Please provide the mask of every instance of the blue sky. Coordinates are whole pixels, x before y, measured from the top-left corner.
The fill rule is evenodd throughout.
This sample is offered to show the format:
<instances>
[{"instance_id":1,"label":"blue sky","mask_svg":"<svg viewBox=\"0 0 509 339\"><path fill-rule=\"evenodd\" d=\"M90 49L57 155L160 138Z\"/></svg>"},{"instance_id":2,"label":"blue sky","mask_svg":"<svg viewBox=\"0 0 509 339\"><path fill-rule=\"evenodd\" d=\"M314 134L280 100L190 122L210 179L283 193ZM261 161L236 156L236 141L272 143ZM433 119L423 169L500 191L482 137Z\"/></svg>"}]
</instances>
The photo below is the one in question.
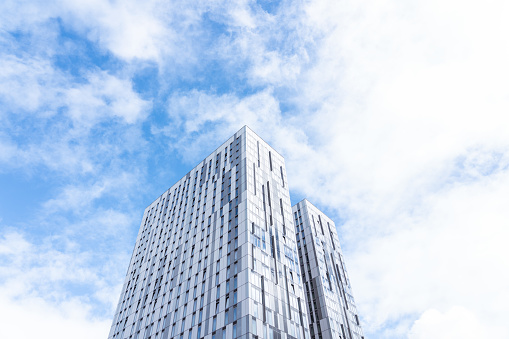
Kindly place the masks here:
<instances>
[{"instance_id":1,"label":"blue sky","mask_svg":"<svg viewBox=\"0 0 509 339\"><path fill-rule=\"evenodd\" d=\"M215 1L6 1L0 2L0 313L2 338L75 338L106 338L144 208L232 134L246 124L285 156L293 203L306 197L336 220L365 333L370 338L505 338L509 336L509 248L509 132L509 43L507 39L509 8L503 1L474 2L456 1L239 1L234 3Z\"/></svg>"}]
</instances>

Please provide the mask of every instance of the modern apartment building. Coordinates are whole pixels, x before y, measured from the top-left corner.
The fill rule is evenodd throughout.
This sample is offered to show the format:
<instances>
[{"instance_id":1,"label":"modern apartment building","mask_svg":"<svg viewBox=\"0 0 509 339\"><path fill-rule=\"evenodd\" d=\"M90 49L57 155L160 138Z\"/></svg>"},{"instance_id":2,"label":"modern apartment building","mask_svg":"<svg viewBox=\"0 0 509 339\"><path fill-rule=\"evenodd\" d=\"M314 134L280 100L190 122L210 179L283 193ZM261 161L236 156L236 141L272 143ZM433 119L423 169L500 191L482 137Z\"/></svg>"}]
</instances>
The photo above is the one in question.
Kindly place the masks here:
<instances>
[{"instance_id":1,"label":"modern apartment building","mask_svg":"<svg viewBox=\"0 0 509 339\"><path fill-rule=\"evenodd\" d=\"M296 232L296 237L299 254L301 273L304 282L311 338L328 339L344 338L353 339L364 339L343 257L335 224L331 219L305 199L292 207Z\"/></svg>"},{"instance_id":2,"label":"modern apartment building","mask_svg":"<svg viewBox=\"0 0 509 339\"><path fill-rule=\"evenodd\" d=\"M284 160L279 154L247 127L243 127L146 208L108 338L159 339L175 338L186 339L204 338L209 339L251 338L290 339L310 338L308 314L300 269Z\"/></svg>"}]
</instances>

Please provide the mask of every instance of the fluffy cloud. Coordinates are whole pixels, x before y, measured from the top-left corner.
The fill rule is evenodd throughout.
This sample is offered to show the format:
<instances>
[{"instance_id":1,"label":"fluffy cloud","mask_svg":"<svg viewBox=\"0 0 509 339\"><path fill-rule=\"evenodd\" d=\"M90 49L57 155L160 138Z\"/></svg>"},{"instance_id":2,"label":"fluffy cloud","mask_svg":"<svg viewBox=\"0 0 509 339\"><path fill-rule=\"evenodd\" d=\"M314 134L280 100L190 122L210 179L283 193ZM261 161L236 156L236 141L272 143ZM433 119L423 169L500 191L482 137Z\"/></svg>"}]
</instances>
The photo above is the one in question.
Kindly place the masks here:
<instances>
[{"instance_id":1,"label":"fluffy cloud","mask_svg":"<svg viewBox=\"0 0 509 339\"><path fill-rule=\"evenodd\" d=\"M65 339L70 337L83 339L107 337L110 325L110 320L98 319L90 319L90 317L87 305L77 300L70 300L64 303L55 305L47 302L40 298L29 297L13 300L1 295L0 298L1 303L0 314L4 320L4 325L0 330L0 336L7 338L28 338L33 337Z\"/></svg>"},{"instance_id":2,"label":"fluffy cloud","mask_svg":"<svg viewBox=\"0 0 509 339\"><path fill-rule=\"evenodd\" d=\"M85 73L85 81L81 83L77 82L66 74L54 68L48 60L35 58L19 58L12 55L2 55L4 63L0 69L0 77L1 81L0 96L6 105L4 109L4 114L10 111L19 112L32 112L42 110L43 118L48 118L55 114L57 110L63 108L67 110L70 117L75 123L91 125L102 119L113 116L118 117L131 124L137 122L145 116L150 106L149 102L142 99L133 91L131 81L113 76L104 71L93 71Z\"/></svg>"},{"instance_id":3,"label":"fluffy cloud","mask_svg":"<svg viewBox=\"0 0 509 339\"><path fill-rule=\"evenodd\" d=\"M59 246L54 239L46 239L45 243L37 244L31 243L19 232L9 231L1 233L0 244L0 314L5 321L0 331L0 336L8 338L14 337L21 338L36 336L44 338L66 338L70 335L77 338L88 338L103 337L107 335L110 323L109 319L95 316L93 310L101 299L93 293L80 295L76 290L86 290L92 286L92 290L101 291L106 284L90 266L86 264L90 256L77 250L75 244L65 242L60 250L55 249ZM112 302L108 297L105 302ZM114 291L118 293L118 286Z\"/></svg>"},{"instance_id":4,"label":"fluffy cloud","mask_svg":"<svg viewBox=\"0 0 509 339\"><path fill-rule=\"evenodd\" d=\"M69 107L69 113L73 120L78 120L83 123L89 123L107 117L108 115L121 118L127 123L132 124L144 118L150 106L148 102L142 99L132 90L132 86L129 81L119 79L104 72L90 73L87 77L88 83L77 87L66 90L63 95L66 103Z\"/></svg>"},{"instance_id":5,"label":"fluffy cloud","mask_svg":"<svg viewBox=\"0 0 509 339\"><path fill-rule=\"evenodd\" d=\"M109 133L110 137L101 139L103 146L116 138L125 139L122 144L128 147L134 142L141 146L144 142L134 140L140 135L136 123L144 120L151 106L150 102L142 99L132 88L130 80L118 78L105 71L88 71L80 81L54 67L49 60L27 57L23 58L2 54L3 62L0 71L0 101L3 105L0 118L3 123L0 133L0 148L4 150L0 159L4 163L19 167L31 164L42 164L59 172L88 173L98 170L96 152L105 153L115 152L118 146L100 147L87 143L93 135L106 124L116 127L112 130L120 133ZM129 133L130 141L125 136L123 130Z\"/></svg>"},{"instance_id":6,"label":"fluffy cloud","mask_svg":"<svg viewBox=\"0 0 509 339\"><path fill-rule=\"evenodd\" d=\"M136 184L137 177L132 173L125 172L121 173L116 172L114 177L105 177L100 181L88 185L78 184L71 184L62 188L60 194L54 198L44 202L43 207L47 213L52 213L64 211L72 211L79 214L89 211L94 202L108 195L113 195L117 197L117 201L121 201L123 196L127 194Z\"/></svg>"},{"instance_id":7,"label":"fluffy cloud","mask_svg":"<svg viewBox=\"0 0 509 339\"><path fill-rule=\"evenodd\" d=\"M509 311L506 305L509 296L502 287L509 282L508 265L499 259L507 256L507 250L502 241L509 235L504 226L509 216L504 206L507 202L509 174L505 171L468 184L456 183L440 192L427 195L425 201L409 211L402 212L389 225L393 230L390 234L372 238L356 244L360 250L352 256L349 266L357 274L362 266L362 276L353 278L359 284L354 289L365 291L364 295L358 295L358 299L363 300L365 310L374 317L367 317L367 324L383 327L384 322L397 320L401 315L424 312L429 307L446 309L454 305L461 305L470 312L484 315L478 319L485 327L496 327L503 323L503 315ZM484 293L482 286L490 286L496 293Z\"/></svg>"},{"instance_id":8,"label":"fluffy cloud","mask_svg":"<svg viewBox=\"0 0 509 339\"><path fill-rule=\"evenodd\" d=\"M427 310L414 324L411 329L408 337L412 339L431 338L444 339L454 337L459 337L468 339L472 338L487 337L502 337L500 333L496 333L491 329L483 327L478 318L469 311L461 307L454 307L445 313L440 312L434 309Z\"/></svg>"},{"instance_id":9,"label":"fluffy cloud","mask_svg":"<svg viewBox=\"0 0 509 339\"><path fill-rule=\"evenodd\" d=\"M101 0L87 1L64 1L56 0L43 3L45 4L30 1L4 1L1 6L3 29L10 31L21 30L33 33L53 20L60 20L62 24L84 34L92 41L96 42L119 57L128 60L138 59L145 60L158 60L161 54L161 50L165 50L168 45L163 42L168 40L173 33L169 29L164 23L164 18L158 16L159 12L158 7L164 5L161 1L144 2L130 1L114 2Z\"/></svg>"}]
</instances>

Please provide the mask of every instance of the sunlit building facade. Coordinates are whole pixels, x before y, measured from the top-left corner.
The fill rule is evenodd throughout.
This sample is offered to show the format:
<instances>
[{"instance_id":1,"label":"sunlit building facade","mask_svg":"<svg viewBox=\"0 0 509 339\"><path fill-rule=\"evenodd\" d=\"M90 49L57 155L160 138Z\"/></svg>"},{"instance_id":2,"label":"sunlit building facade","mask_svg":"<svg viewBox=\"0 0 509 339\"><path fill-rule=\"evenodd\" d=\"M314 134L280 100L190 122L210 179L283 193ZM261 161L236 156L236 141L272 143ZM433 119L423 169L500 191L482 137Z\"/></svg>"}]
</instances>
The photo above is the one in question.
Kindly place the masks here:
<instances>
[{"instance_id":1,"label":"sunlit building facade","mask_svg":"<svg viewBox=\"0 0 509 339\"><path fill-rule=\"evenodd\" d=\"M188 339L264 338L281 339L311 338L309 331L309 322L302 277L300 272L295 231L283 156L279 154L247 127L243 127L146 208L108 338L161 339L173 338Z\"/></svg>"},{"instance_id":2,"label":"sunlit building facade","mask_svg":"<svg viewBox=\"0 0 509 339\"><path fill-rule=\"evenodd\" d=\"M302 278L304 282L311 339L335 339L339 338L356 339L364 339L360 323L344 261L335 224L331 219L305 199L292 207L294 224L296 229L296 233Z\"/></svg>"}]
</instances>

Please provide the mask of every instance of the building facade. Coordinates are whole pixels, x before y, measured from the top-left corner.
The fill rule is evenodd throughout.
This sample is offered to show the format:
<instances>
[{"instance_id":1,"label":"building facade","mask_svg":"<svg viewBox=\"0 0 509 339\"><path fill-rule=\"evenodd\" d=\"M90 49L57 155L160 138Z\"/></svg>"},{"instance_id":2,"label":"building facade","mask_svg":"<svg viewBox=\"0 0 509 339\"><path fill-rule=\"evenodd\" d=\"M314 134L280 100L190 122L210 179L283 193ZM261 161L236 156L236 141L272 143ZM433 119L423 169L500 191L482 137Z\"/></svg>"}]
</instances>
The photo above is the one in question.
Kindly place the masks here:
<instances>
[{"instance_id":1,"label":"building facade","mask_svg":"<svg viewBox=\"0 0 509 339\"><path fill-rule=\"evenodd\" d=\"M311 338L328 339L344 338L351 339L363 339L363 333L361 329L349 279L347 273L335 225L333 221L308 201L304 199L292 207L300 262L301 274L304 281Z\"/></svg>"},{"instance_id":2,"label":"building facade","mask_svg":"<svg viewBox=\"0 0 509 339\"><path fill-rule=\"evenodd\" d=\"M146 208L108 338L159 339L175 338L186 339L267 338L281 339L310 338L309 323L302 278L299 267L295 228L292 224L292 213L284 159L249 128L244 127L234 135Z\"/></svg>"}]
</instances>

